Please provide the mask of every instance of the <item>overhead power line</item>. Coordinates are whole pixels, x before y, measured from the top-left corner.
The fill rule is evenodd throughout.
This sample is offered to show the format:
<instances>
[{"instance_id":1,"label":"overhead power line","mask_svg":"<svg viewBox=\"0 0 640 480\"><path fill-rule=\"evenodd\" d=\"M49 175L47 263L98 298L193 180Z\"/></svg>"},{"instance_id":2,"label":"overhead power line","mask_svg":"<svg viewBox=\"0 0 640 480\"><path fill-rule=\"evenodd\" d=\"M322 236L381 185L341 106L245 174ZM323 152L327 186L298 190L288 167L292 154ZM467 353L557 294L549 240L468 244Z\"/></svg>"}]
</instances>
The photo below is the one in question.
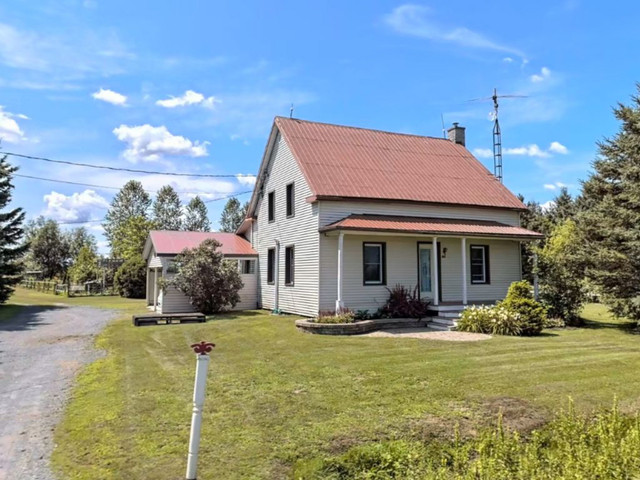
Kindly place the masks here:
<instances>
[{"instance_id":1,"label":"overhead power line","mask_svg":"<svg viewBox=\"0 0 640 480\"><path fill-rule=\"evenodd\" d=\"M204 203L209 203L226 199L242 195L249 193L252 193L252 191L243 191L245 192L240 192L233 194L231 194L204 201ZM58 222L58 224L63 225L78 224L95 223L102 222L106 219L102 218L103 219L98 219L82 221L74 221Z\"/></svg>"},{"instance_id":2,"label":"overhead power line","mask_svg":"<svg viewBox=\"0 0 640 480\"><path fill-rule=\"evenodd\" d=\"M135 173L159 175L185 177L208 178L236 178L240 177L255 176L250 174L202 174L188 173L166 172L136 169L132 169L123 167L116 167L104 165L100 165L58 160L42 157L21 154L12 152L0 151L0 154L26 159L46 162L60 164L115 171L122 171L131 173Z\"/></svg>"}]
</instances>

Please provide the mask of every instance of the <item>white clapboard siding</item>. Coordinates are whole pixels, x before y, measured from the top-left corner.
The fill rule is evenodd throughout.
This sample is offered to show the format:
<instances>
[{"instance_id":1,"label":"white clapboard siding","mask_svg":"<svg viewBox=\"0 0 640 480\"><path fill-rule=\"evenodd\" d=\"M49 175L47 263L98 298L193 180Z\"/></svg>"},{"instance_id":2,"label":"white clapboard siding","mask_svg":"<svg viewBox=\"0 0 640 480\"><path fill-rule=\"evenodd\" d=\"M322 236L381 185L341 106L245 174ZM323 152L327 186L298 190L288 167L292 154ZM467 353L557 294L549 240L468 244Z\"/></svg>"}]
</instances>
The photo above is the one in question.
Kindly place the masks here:
<instances>
[{"instance_id":1,"label":"white clapboard siding","mask_svg":"<svg viewBox=\"0 0 640 480\"><path fill-rule=\"evenodd\" d=\"M309 316L315 315L318 310L318 255L319 241L317 207L305 201L311 195L311 191L298 165L284 139L279 135L265 171L266 175L265 184L257 205L257 223L254 227L257 240L254 246L259 253L259 303L262 308L271 309L275 308L275 285L267 283L267 249L276 247L276 241L280 241L279 270L279 309L284 312ZM290 245L295 247L295 263L294 285L289 287L284 284L285 274L285 247ZM294 181L294 216L289 219L286 215L286 185ZM275 190L275 221L268 222L268 194Z\"/></svg>"},{"instance_id":2,"label":"white clapboard siding","mask_svg":"<svg viewBox=\"0 0 640 480\"><path fill-rule=\"evenodd\" d=\"M333 223L352 214L365 214L411 216L495 221L509 225L520 226L519 212L507 209L449 206L445 206L422 204L414 204L398 202L384 202L332 201L320 201L319 227Z\"/></svg>"},{"instance_id":3,"label":"white clapboard siding","mask_svg":"<svg viewBox=\"0 0 640 480\"><path fill-rule=\"evenodd\" d=\"M344 239L344 273L343 296L345 306L353 310L367 309L373 311L385 303L389 295L388 289L381 285L363 285L363 242L386 242L387 287L391 288L397 284L401 284L413 290L418 283L418 242L431 242L431 237L398 237L383 235L350 235L346 233ZM467 238L467 249L472 245L489 245L490 257L490 284L484 285L470 284L470 256L467 250L467 287L469 301L498 300L504 297L510 284L521 279L520 267L519 242L510 240L480 240ZM455 238L439 237L442 257L440 263L443 301L462 301L461 239ZM337 255L338 241L336 236L320 236L320 310L334 310L337 294Z\"/></svg>"},{"instance_id":4,"label":"white clapboard siding","mask_svg":"<svg viewBox=\"0 0 640 480\"><path fill-rule=\"evenodd\" d=\"M148 268L159 268L163 266L161 257L157 256L154 249L152 247L148 258L147 264Z\"/></svg>"}]
</instances>

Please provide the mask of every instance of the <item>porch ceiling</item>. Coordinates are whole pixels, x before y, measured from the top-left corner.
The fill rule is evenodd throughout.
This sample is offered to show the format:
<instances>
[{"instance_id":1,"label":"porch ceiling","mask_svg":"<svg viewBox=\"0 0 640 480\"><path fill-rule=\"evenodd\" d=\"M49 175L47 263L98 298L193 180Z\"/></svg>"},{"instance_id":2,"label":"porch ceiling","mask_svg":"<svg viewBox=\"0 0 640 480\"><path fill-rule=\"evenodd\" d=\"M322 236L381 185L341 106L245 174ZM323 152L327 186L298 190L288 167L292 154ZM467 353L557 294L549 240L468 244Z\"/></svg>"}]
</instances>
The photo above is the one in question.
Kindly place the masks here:
<instances>
[{"instance_id":1,"label":"porch ceiling","mask_svg":"<svg viewBox=\"0 0 640 480\"><path fill-rule=\"evenodd\" d=\"M385 232L392 233L441 235L495 237L517 239L533 240L543 238L542 234L519 227L508 225L493 221L401 216L376 215L364 214L354 214L321 228L319 232L344 231Z\"/></svg>"}]
</instances>

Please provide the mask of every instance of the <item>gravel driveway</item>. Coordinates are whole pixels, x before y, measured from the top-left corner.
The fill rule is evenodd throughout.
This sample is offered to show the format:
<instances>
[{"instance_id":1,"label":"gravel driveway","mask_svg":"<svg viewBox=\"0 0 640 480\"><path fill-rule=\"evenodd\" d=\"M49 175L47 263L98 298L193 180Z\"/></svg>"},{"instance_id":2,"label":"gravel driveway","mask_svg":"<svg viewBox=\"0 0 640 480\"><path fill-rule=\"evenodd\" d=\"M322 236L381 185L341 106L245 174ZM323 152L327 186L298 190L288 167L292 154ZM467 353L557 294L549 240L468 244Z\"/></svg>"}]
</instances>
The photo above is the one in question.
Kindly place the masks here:
<instances>
[{"instance_id":1,"label":"gravel driveway","mask_svg":"<svg viewBox=\"0 0 640 480\"><path fill-rule=\"evenodd\" d=\"M21 311L17 316L7 322L0 322L0 480L19 479L44 480L55 479L49 467L49 458L53 448L53 431L60 418L73 379L83 365L99 357L100 353L93 348L93 337L103 329L116 312L85 307L30 307Z\"/></svg>"}]
</instances>

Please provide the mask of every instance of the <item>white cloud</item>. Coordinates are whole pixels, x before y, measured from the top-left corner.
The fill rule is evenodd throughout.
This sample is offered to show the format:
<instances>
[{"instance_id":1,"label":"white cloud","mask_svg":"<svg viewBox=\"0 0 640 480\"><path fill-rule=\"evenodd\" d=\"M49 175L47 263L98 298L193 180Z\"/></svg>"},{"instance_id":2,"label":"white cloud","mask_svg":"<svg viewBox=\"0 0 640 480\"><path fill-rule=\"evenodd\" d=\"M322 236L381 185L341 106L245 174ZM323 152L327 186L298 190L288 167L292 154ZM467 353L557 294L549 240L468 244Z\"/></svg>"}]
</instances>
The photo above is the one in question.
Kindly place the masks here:
<instances>
[{"instance_id":1,"label":"white cloud","mask_svg":"<svg viewBox=\"0 0 640 480\"><path fill-rule=\"evenodd\" d=\"M551 73L550 69L546 67L542 67L540 73L531 75L530 80L534 83L539 83L549 79L551 77Z\"/></svg>"},{"instance_id":2,"label":"white cloud","mask_svg":"<svg viewBox=\"0 0 640 480\"><path fill-rule=\"evenodd\" d=\"M549 152L543 150L536 144L531 144L526 146L511 148L505 148L503 151L504 154L509 155L525 156L534 157L545 158L550 156Z\"/></svg>"},{"instance_id":3,"label":"white cloud","mask_svg":"<svg viewBox=\"0 0 640 480\"><path fill-rule=\"evenodd\" d=\"M565 155L569 153L569 151L567 147L556 141L555 141L550 144L549 151L551 152L560 154Z\"/></svg>"},{"instance_id":4,"label":"white cloud","mask_svg":"<svg viewBox=\"0 0 640 480\"><path fill-rule=\"evenodd\" d=\"M256 185L255 184L256 180L256 176L255 175L247 174L238 174L236 177L238 181L241 185L250 186Z\"/></svg>"},{"instance_id":5,"label":"white cloud","mask_svg":"<svg viewBox=\"0 0 640 480\"><path fill-rule=\"evenodd\" d=\"M124 158L134 163L138 161L156 161L167 156L179 156L202 157L208 155L207 148L208 142L193 141L182 136L171 134L165 126L155 127L145 123L145 125L133 126L121 125L112 131L120 141L127 143L127 147L123 153Z\"/></svg>"},{"instance_id":6,"label":"white cloud","mask_svg":"<svg viewBox=\"0 0 640 480\"><path fill-rule=\"evenodd\" d=\"M93 93L92 96L95 99L99 100L115 105L121 106L125 106L127 101L127 97L126 96L112 90L100 88L99 91Z\"/></svg>"},{"instance_id":7,"label":"white cloud","mask_svg":"<svg viewBox=\"0 0 640 480\"><path fill-rule=\"evenodd\" d=\"M473 151L474 156L478 157L479 158L491 158L493 155L493 150L486 148L475 148Z\"/></svg>"},{"instance_id":8,"label":"white cloud","mask_svg":"<svg viewBox=\"0 0 640 480\"><path fill-rule=\"evenodd\" d=\"M548 211L555 206L555 202L551 200L540 205L540 206L544 213Z\"/></svg>"},{"instance_id":9,"label":"white cloud","mask_svg":"<svg viewBox=\"0 0 640 480\"><path fill-rule=\"evenodd\" d=\"M568 187L568 185L562 182L554 182L556 183L552 183L544 184L543 187L544 188L548 190L554 190Z\"/></svg>"},{"instance_id":10,"label":"white cloud","mask_svg":"<svg viewBox=\"0 0 640 480\"><path fill-rule=\"evenodd\" d=\"M403 34L443 42L456 44L460 46L498 51L509 53L524 57L523 53L518 49L496 43L480 33L475 32L465 27L441 27L429 18L431 12L429 8L413 4L405 4L396 8L389 14L384 17L384 21L397 32Z\"/></svg>"},{"instance_id":11,"label":"white cloud","mask_svg":"<svg viewBox=\"0 0 640 480\"><path fill-rule=\"evenodd\" d=\"M155 101L157 105L167 108L173 108L185 106L202 104L201 105L212 109L215 105L221 101L212 96L206 97L202 94L188 89L183 95L178 97L172 96L168 99Z\"/></svg>"},{"instance_id":12,"label":"white cloud","mask_svg":"<svg viewBox=\"0 0 640 480\"><path fill-rule=\"evenodd\" d=\"M503 62L507 63L511 63L515 61L514 60L512 57L504 57L503 60Z\"/></svg>"},{"instance_id":13,"label":"white cloud","mask_svg":"<svg viewBox=\"0 0 640 480\"><path fill-rule=\"evenodd\" d=\"M98 194L93 190L88 189L79 193L76 192L69 196L53 191L49 194L44 195L43 199L47 205L43 215L59 221L85 222L91 219L95 210L106 209L110 206L107 200Z\"/></svg>"},{"instance_id":14,"label":"white cloud","mask_svg":"<svg viewBox=\"0 0 640 480\"><path fill-rule=\"evenodd\" d=\"M9 143L18 143L26 139L25 135L15 118L22 119L28 119L27 115L19 114L15 114L5 111L3 106L0 106L0 140Z\"/></svg>"}]
</instances>

